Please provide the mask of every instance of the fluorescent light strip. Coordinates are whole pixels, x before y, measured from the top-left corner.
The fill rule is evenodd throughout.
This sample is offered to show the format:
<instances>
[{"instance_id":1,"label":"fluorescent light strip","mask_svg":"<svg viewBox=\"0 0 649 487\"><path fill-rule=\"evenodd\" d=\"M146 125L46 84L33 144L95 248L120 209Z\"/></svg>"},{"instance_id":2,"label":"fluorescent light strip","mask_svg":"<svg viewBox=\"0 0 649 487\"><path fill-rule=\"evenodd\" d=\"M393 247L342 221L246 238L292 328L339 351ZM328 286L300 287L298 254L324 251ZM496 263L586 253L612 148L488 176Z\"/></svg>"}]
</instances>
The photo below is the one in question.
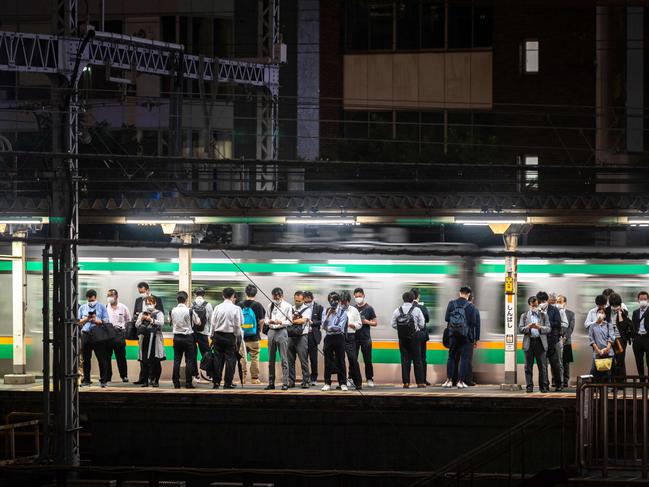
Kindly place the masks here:
<instances>
[{"instance_id":1,"label":"fluorescent light strip","mask_svg":"<svg viewBox=\"0 0 649 487\"><path fill-rule=\"evenodd\" d=\"M26 225L35 224L33 225L38 225L43 223L42 219L1 219L0 224L5 224L9 225L11 224Z\"/></svg>"},{"instance_id":2,"label":"fluorescent light strip","mask_svg":"<svg viewBox=\"0 0 649 487\"><path fill-rule=\"evenodd\" d=\"M126 218L126 224L154 225L176 224L180 225L185 224L194 224L194 219L178 219L168 220L158 219L154 219Z\"/></svg>"},{"instance_id":3,"label":"fluorescent light strip","mask_svg":"<svg viewBox=\"0 0 649 487\"><path fill-rule=\"evenodd\" d=\"M350 218L326 219L322 218L318 219L314 218L286 218L286 224L293 225L356 225L357 223L354 218Z\"/></svg>"},{"instance_id":4,"label":"fluorescent light strip","mask_svg":"<svg viewBox=\"0 0 649 487\"><path fill-rule=\"evenodd\" d=\"M471 226L487 226L493 224L523 224L527 223L527 219L505 219L487 220L469 219L465 220L461 219L456 219L454 223L461 224Z\"/></svg>"}]
</instances>

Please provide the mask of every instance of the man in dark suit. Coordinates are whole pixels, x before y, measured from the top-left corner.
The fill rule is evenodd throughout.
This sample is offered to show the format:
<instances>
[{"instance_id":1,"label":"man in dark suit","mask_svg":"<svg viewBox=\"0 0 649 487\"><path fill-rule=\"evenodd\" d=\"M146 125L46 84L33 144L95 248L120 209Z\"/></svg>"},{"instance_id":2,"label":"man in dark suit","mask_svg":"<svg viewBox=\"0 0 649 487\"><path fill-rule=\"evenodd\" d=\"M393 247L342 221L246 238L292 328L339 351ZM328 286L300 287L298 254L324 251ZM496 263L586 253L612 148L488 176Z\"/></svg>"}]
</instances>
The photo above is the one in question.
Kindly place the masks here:
<instances>
[{"instance_id":1,"label":"man in dark suit","mask_svg":"<svg viewBox=\"0 0 649 487\"><path fill-rule=\"evenodd\" d=\"M539 291L536 296L538 303L538 307L541 312L547 314L550 324L550 331L547 337L548 344L547 349L546 364L549 364L552 374L552 381L556 392L561 392L563 387L563 365L562 361L563 355L563 344L562 339L563 331L561 314L559 310L555 305L549 304L549 296L545 291ZM549 382L544 385L545 389L549 389ZM549 380L549 374L546 372L546 380Z\"/></svg>"},{"instance_id":2,"label":"man in dark suit","mask_svg":"<svg viewBox=\"0 0 649 487\"><path fill-rule=\"evenodd\" d=\"M150 288L147 282L141 282L137 285L139 296L135 302L133 314L133 321L137 321L138 315L142 312L144 300L150 295L153 296L150 291ZM140 363L140 371L138 381L134 382L134 384L140 385L145 383L145 371L142 367L142 363ZM155 296L156 300L156 309L160 311L164 314L164 308L162 298Z\"/></svg>"},{"instance_id":3,"label":"man in dark suit","mask_svg":"<svg viewBox=\"0 0 649 487\"><path fill-rule=\"evenodd\" d=\"M567 298L563 295L558 295L556 299L556 304L560 311L564 313L568 322L568 327L564 328L562 361L563 367L563 387L565 388L569 387L570 377L570 363L573 362L572 345L571 338L575 325L575 313L571 310L567 309Z\"/></svg>"},{"instance_id":4,"label":"man in dark suit","mask_svg":"<svg viewBox=\"0 0 649 487\"><path fill-rule=\"evenodd\" d=\"M646 291L641 291L638 295L638 300L639 308L634 311L632 315L633 333L633 350L636 362L637 370L639 376L645 376L645 362L647 365L647 372L649 375L649 293Z\"/></svg>"}]
</instances>

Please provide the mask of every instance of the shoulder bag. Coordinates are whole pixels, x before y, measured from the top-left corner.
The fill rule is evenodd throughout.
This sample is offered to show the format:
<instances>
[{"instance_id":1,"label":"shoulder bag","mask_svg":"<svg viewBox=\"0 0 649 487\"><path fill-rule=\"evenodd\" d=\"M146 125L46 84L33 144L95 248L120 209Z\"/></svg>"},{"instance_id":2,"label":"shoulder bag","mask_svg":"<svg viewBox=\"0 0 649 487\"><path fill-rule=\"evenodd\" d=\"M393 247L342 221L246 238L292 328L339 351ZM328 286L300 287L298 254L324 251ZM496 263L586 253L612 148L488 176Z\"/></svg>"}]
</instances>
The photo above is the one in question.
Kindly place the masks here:
<instances>
[{"instance_id":1,"label":"shoulder bag","mask_svg":"<svg viewBox=\"0 0 649 487\"><path fill-rule=\"evenodd\" d=\"M90 342L93 344L98 344L108 342L114 340L116 336L116 332L112 324L108 322L106 322L99 325L96 325L90 329L89 333L90 337Z\"/></svg>"},{"instance_id":2,"label":"shoulder bag","mask_svg":"<svg viewBox=\"0 0 649 487\"><path fill-rule=\"evenodd\" d=\"M302 335L304 331L304 324L296 325L298 324L291 324L287 326L287 332L288 336L292 338L296 338L302 336ZM303 312L308 308L306 308L301 311L294 313L300 317L301 317Z\"/></svg>"}]
</instances>

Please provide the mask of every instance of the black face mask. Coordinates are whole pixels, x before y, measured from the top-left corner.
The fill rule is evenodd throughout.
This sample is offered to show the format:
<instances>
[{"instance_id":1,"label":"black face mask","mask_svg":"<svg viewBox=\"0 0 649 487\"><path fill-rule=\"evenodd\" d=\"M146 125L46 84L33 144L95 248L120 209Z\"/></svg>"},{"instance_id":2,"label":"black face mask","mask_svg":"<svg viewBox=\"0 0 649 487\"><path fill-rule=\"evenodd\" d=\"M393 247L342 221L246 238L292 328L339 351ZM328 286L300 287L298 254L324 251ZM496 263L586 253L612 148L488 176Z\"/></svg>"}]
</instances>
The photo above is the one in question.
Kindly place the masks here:
<instances>
[{"instance_id":1,"label":"black face mask","mask_svg":"<svg viewBox=\"0 0 649 487\"><path fill-rule=\"evenodd\" d=\"M338 303L338 301L334 300L330 300L329 303L331 307L337 307Z\"/></svg>"}]
</instances>

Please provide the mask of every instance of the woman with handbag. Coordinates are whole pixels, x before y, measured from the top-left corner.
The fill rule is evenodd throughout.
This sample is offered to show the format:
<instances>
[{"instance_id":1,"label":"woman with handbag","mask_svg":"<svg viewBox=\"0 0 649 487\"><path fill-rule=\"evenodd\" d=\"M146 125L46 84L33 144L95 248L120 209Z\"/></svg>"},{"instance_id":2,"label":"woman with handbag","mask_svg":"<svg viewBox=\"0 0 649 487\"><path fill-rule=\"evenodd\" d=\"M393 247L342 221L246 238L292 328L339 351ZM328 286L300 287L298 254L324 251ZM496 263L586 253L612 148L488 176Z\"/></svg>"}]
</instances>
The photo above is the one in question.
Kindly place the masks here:
<instances>
[{"instance_id":1,"label":"woman with handbag","mask_svg":"<svg viewBox=\"0 0 649 487\"><path fill-rule=\"evenodd\" d=\"M136 323L139 337L139 359L142 363L143 375L143 382L140 387L148 387L149 383L152 387L159 387L159 381L161 373L161 361L166 359L164 347L164 341L162 332L162 328L164 324L164 316L163 312L156 309L156 298L151 295L147 296L142 311L138 316Z\"/></svg>"},{"instance_id":2,"label":"woman with handbag","mask_svg":"<svg viewBox=\"0 0 649 487\"><path fill-rule=\"evenodd\" d=\"M610 379L614 353L613 348L613 343L615 339L615 332L612 324L606 318L606 311L599 309L596 316L596 322L591 325L588 329L589 343L593 349L593 361L591 373L596 381L603 381Z\"/></svg>"}]
</instances>

